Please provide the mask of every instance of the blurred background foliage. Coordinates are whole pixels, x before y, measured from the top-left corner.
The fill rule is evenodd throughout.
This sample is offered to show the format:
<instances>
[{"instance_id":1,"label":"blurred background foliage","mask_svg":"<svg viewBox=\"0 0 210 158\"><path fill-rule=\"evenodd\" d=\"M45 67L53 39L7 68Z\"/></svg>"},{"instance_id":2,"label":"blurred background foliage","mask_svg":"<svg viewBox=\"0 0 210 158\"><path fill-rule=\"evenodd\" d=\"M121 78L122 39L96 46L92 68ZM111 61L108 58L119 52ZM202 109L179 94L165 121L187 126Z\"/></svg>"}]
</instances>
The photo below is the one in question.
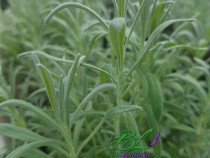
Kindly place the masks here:
<instances>
[{"instance_id":1,"label":"blurred background foliage","mask_svg":"<svg viewBox=\"0 0 210 158\"><path fill-rule=\"evenodd\" d=\"M151 72L156 75L160 83L164 99L164 107L163 116L158 123L161 134L164 152L163 157L207 158L210 153L210 80L210 22L209 18L210 12L210 4L209 0L177 0L170 13L167 19L186 18L197 18L195 22L187 24L175 24L167 28L159 40L159 46L152 48L155 53L146 58L145 63L141 69ZM45 112L51 114L52 112L49 107L49 102L31 59L27 58L18 58L18 54L33 50L38 50L63 59L74 59L76 52L86 56L85 62L109 70L111 65L116 65L116 60L108 41L107 32L96 25L94 28L90 26L95 22L93 18L82 11L75 9L67 9L57 14L48 24L44 25L44 20L47 14L56 6L66 0L1 0L0 25L0 102L10 99L22 99L30 102L45 110ZM110 80L101 73L97 73L89 69L81 68L74 83L71 102L74 105L78 105L83 97L88 94L91 88L100 83L104 83ZM17 108L9 108L0 112L1 116L10 116L12 123L22 127L29 128L39 133L43 133L49 137L61 137L53 132L45 130L49 126L41 123L38 116ZM87 147L82 157L107 157L109 142L114 137L111 132L114 128L112 123L107 122L101 135L100 132ZM82 3L93 9L104 18L110 21L114 16L114 8L111 1L100 0L73 0L76 2ZM142 79L138 74L134 74L135 86L123 97L126 101L141 105L144 96L143 91ZM115 100L111 91L109 94L98 96L90 103L96 109L104 110L114 106ZM64 63L58 63L40 55L40 60L55 74L66 74L70 67ZM133 37L132 40L134 44L129 46L127 65L132 65L133 62L139 49L136 43L140 40L139 37ZM98 120L93 117L89 117L85 122L85 126L83 128L84 136L91 132L96 125ZM145 112L141 116L135 115L141 132L149 128L145 121ZM12 140L6 147L10 152L22 143L16 140ZM161 20L162 15L157 12L157 17L153 19L152 27L159 25ZM135 1L129 15L136 14L135 8L137 1ZM46 153L50 153L52 150L43 148ZM138 34L140 30L136 29L134 33Z\"/></svg>"}]
</instances>

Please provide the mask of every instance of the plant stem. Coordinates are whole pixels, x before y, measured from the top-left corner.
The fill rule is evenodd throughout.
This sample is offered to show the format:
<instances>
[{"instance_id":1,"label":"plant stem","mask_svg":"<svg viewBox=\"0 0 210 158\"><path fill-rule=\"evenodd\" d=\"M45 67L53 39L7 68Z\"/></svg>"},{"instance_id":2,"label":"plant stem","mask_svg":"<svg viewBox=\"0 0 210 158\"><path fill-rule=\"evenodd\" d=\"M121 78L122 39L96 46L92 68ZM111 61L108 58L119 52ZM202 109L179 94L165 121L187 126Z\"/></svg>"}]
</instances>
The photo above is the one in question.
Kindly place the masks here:
<instances>
[{"instance_id":1,"label":"plant stem","mask_svg":"<svg viewBox=\"0 0 210 158\"><path fill-rule=\"evenodd\" d=\"M124 17L124 0L118 0L119 12L119 17Z\"/></svg>"}]
</instances>

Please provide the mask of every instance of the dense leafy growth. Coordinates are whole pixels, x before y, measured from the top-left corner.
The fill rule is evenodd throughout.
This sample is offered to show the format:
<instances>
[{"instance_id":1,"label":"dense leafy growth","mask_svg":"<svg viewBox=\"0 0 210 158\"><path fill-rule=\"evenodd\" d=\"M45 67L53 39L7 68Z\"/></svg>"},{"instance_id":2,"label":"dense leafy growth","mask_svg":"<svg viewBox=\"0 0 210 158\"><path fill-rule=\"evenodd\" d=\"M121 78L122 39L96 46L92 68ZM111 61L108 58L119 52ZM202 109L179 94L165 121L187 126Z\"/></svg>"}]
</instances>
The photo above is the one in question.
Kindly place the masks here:
<instances>
[{"instance_id":1,"label":"dense leafy growth","mask_svg":"<svg viewBox=\"0 0 210 158\"><path fill-rule=\"evenodd\" d=\"M4 148L0 150L0 158L18 158L22 157L31 158L60 158L64 157L71 158L109 158L111 142L120 136L120 132L127 130L134 130L138 139L147 130L153 128L154 132L141 141L140 145L145 147L154 140L155 136L160 132L160 137L154 147L147 151L151 153L158 153L164 158L178 157L205 158L210 154L210 62L209 48L210 38L210 26L203 9L208 2L207 0L197 9L197 0L129 0L114 0L110 1L100 0L73 0L69 2L62 0L10 0L8 8L0 12L0 136L4 137L7 143ZM188 9L193 5L196 10ZM181 5L185 5L180 13ZM200 10L200 15L195 14Z\"/></svg>"}]
</instances>

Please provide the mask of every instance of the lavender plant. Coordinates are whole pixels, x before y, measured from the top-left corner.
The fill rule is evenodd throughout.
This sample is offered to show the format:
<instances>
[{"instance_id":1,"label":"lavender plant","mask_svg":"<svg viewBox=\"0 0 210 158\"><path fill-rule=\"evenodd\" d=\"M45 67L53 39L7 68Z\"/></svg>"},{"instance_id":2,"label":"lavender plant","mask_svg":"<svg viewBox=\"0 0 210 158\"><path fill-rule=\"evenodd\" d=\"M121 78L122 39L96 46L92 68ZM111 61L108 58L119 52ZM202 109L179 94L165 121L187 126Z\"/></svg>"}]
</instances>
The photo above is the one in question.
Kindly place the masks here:
<instances>
[{"instance_id":1,"label":"lavender plant","mask_svg":"<svg viewBox=\"0 0 210 158\"><path fill-rule=\"evenodd\" d=\"M27 119L24 126L19 126L15 121L11 124L5 123L0 123L0 135L9 136L19 143L13 143L13 151L7 155L8 158L27 157L66 157L72 158L85 157L109 157L110 142L119 136L121 131L133 129L136 133L136 138L141 137L141 133L149 128L153 128L154 132L144 141L140 142L141 146L147 146L147 141L152 141L157 133L161 133L156 145L149 152L154 153L160 153L162 157L170 157L177 153L181 156L190 157L199 157L206 156L208 152L205 147L209 147L209 142L204 140L210 136L206 132L209 125L208 120L209 102L209 65L200 58L207 49L204 44L197 45L192 33L185 28L192 26L199 31L196 19L169 19L169 13L175 3L174 1L144 0L135 1L121 0L113 0L113 18L103 9L104 17L86 5L76 2L65 2L52 9L45 19L45 27L50 29L45 35L50 37L40 49L23 53L18 56L20 60L27 59L28 61L32 60L36 70L34 77L45 88L38 88L27 98L30 102L17 99L7 100L0 103L0 109L6 109L6 115L10 107L18 111L22 108L26 109L23 113ZM170 26L177 24L182 24L170 34L163 31ZM185 140L194 140L195 144L190 144L186 141L183 146L178 144L181 137ZM189 52L198 52L196 57L189 59ZM44 98L43 102L34 102L33 97ZM64 46L52 46L50 41L55 41ZM108 41L107 48L101 48L100 44ZM59 33L62 29L66 30L68 36ZM67 49L60 51L64 54L57 54L65 45ZM40 107L39 103L51 105ZM84 22L80 21L78 17L83 17ZM204 82L198 79L205 76ZM57 3L51 3L48 7L53 6ZM48 97L39 96L46 93ZM91 37L91 43L86 41ZM44 13L49 12L46 8ZM81 27L84 32L80 32Z\"/></svg>"}]
</instances>

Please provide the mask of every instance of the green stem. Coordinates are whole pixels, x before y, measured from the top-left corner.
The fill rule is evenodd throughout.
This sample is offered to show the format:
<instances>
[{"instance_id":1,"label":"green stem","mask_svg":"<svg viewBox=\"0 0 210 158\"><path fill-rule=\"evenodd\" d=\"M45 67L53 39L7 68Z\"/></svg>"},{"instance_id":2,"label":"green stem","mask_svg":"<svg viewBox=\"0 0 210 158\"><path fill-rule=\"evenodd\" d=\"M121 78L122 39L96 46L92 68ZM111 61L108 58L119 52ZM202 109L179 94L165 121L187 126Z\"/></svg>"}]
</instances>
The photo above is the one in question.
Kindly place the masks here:
<instances>
[{"instance_id":1,"label":"green stem","mask_svg":"<svg viewBox=\"0 0 210 158\"><path fill-rule=\"evenodd\" d=\"M117 90L117 99L116 97L117 106L121 106L122 105L123 91L122 84L123 86L123 71L122 73L123 69L119 74L118 79L117 86L116 84Z\"/></svg>"},{"instance_id":2,"label":"green stem","mask_svg":"<svg viewBox=\"0 0 210 158\"><path fill-rule=\"evenodd\" d=\"M61 131L60 129L61 134L64 139L67 146L66 150L69 152L68 157L69 158L77 158L76 153L75 155L74 147L72 143L72 139L71 134L68 129L63 123L64 122L60 122L60 127ZM65 155L67 156L66 153Z\"/></svg>"},{"instance_id":3,"label":"green stem","mask_svg":"<svg viewBox=\"0 0 210 158\"><path fill-rule=\"evenodd\" d=\"M119 12L119 17L124 17L124 0L118 0Z\"/></svg>"},{"instance_id":4,"label":"green stem","mask_svg":"<svg viewBox=\"0 0 210 158\"><path fill-rule=\"evenodd\" d=\"M119 11L116 0L112 0L115 10L116 14L120 13L119 12Z\"/></svg>"}]
</instances>

